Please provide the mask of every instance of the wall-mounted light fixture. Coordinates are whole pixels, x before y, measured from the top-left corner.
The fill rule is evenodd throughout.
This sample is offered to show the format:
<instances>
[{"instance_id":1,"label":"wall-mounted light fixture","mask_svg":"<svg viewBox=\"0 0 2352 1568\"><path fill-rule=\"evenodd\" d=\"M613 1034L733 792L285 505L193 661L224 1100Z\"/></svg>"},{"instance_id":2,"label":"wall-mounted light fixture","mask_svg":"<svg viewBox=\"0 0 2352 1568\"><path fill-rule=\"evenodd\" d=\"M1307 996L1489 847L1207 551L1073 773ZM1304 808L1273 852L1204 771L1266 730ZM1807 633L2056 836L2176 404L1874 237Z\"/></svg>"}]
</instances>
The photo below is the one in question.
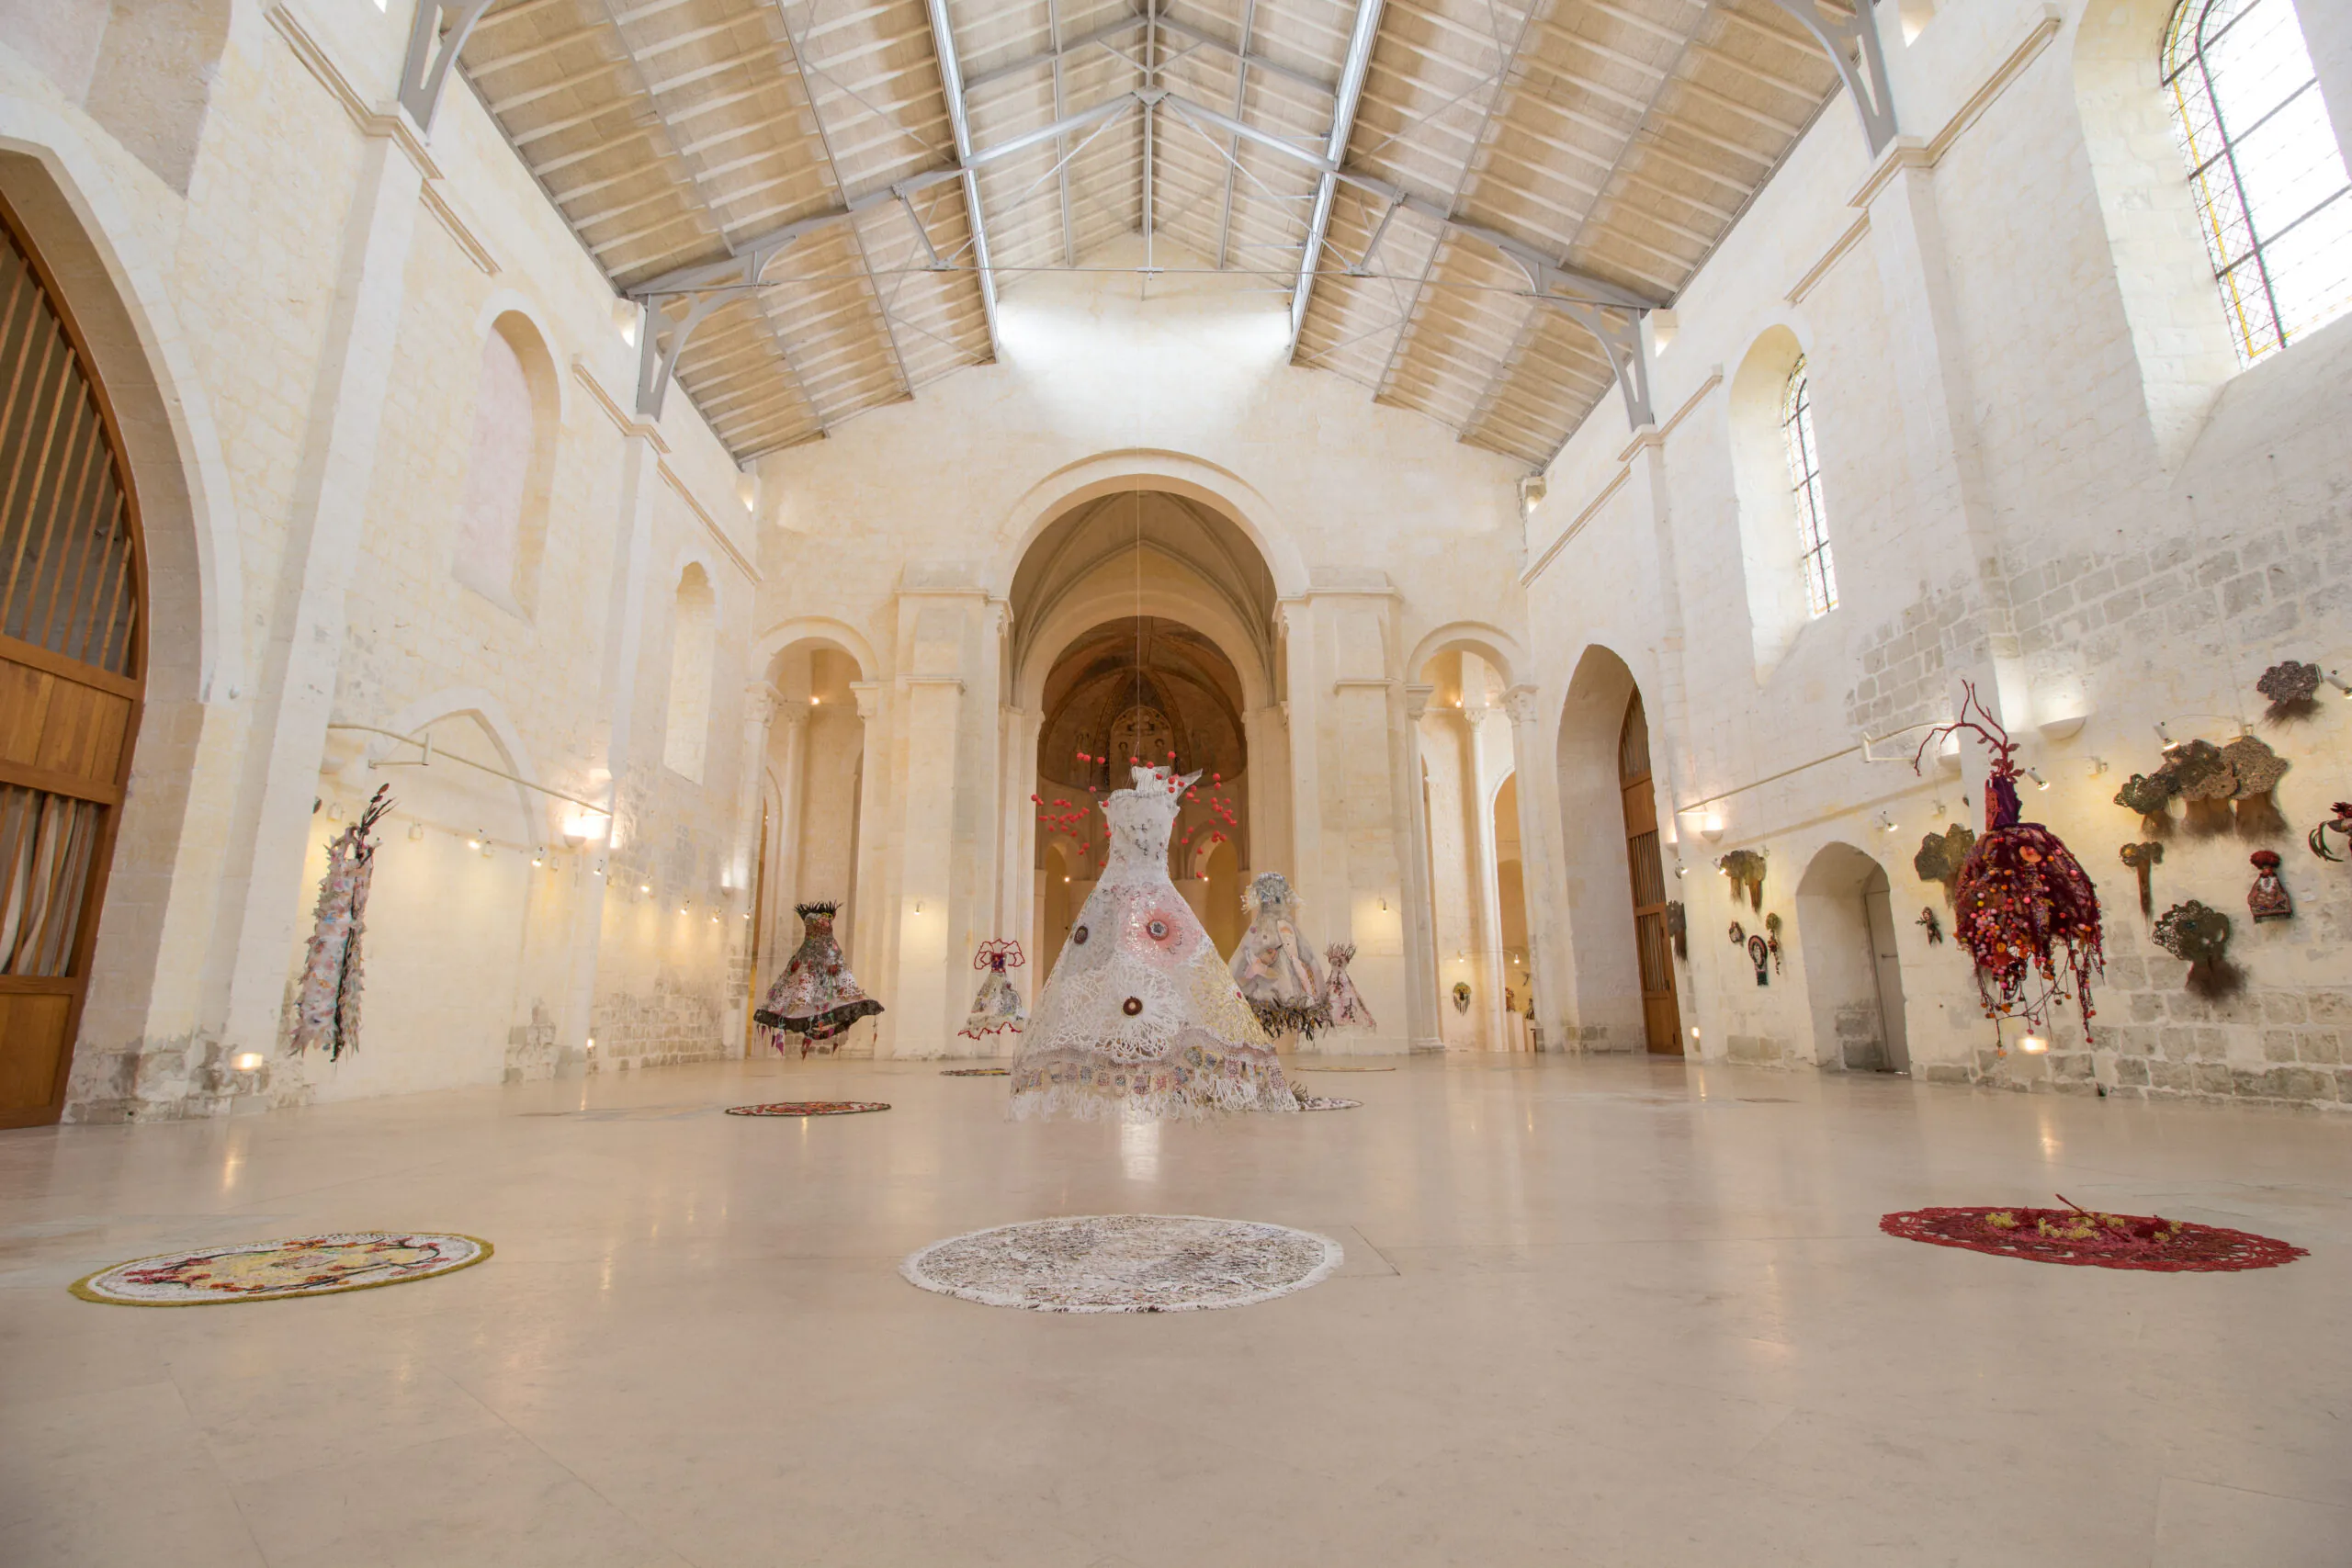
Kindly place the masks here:
<instances>
[{"instance_id":1,"label":"wall-mounted light fixture","mask_svg":"<svg viewBox=\"0 0 2352 1568\"><path fill-rule=\"evenodd\" d=\"M2330 685L2334 687L2348 700L2352 700L2352 682L2348 682L2335 671L2331 670L2325 672L2324 679Z\"/></svg>"},{"instance_id":2,"label":"wall-mounted light fixture","mask_svg":"<svg viewBox=\"0 0 2352 1568\"><path fill-rule=\"evenodd\" d=\"M1892 833L1898 829L1898 825L1888 813L1882 811L1874 820L1874 825L1882 831Z\"/></svg>"},{"instance_id":3,"label":"wall-mounted light fixture","mask_svg":"<svg viewBox=\"0 0 2352 1568\"><path fill-rule=\"evenodd\" d=\"M2096 778L2109 771L2109 763L2103 759L2094 756L2087 760L2087 776Z\"/></svg>"},{"instance_id":4,"label":"wall-mounted light fixture","mask_svg":"<svg viewBox=\"0 0 2352 1568\"><path fill-rule=\"evenodd\" d=\"M1711 842L1720 840L1725 830L1725 821L1719 812L1709 810L1702 815L1701 822L1701 834Z\"/></svg>"},{"instance_id":5,"label":"wall-mounted light fixture","mask_svg":"<svg viewBox=\"0 0 2352 1568\"><path fill-rule=\"evenodd\" d=\"M2032 766L2022 770L2024 775L2031 780L2040 790L2048 790L2051 784Z\"/></svg>"},{"instance_id":6,"label":"wall-mounted light fixture","mask_svg":"<svg viewBox=\"0 0 2352 1568\"><path fill-rule=\"evenodd\" d=\"M2160 720L2154 726L2163 749L2168 751L2177 744L2170 735L2165 722Z\"/></svg>"},{"instance_id":7,"label":"wall-mounted light fixture","mask_svg":"<svg viewBox=\"0 0 2352 1568\"><path fill-rule=\"evenodd\" d=\"M2036 1055L2045 1054L2049 1048L2049 1041L2044 1037L2036 1033L2029 1032L2022 1036L2018 1043L2019 1050L2024 1054Z\"/></svg>"},{"instance_id":8,"label":"wall-mounted light fixture","mask_svg":"<svg viewBox=\"0 0 2352 1568\"><path fill-rule=\"evenodd\" d=\"M252 1072L259 1070L265 1064L265 1058L260 1053L253 1052L237 1053L232 1059L232 1069L239 1072Z\"/></svg>"}]
</instances>

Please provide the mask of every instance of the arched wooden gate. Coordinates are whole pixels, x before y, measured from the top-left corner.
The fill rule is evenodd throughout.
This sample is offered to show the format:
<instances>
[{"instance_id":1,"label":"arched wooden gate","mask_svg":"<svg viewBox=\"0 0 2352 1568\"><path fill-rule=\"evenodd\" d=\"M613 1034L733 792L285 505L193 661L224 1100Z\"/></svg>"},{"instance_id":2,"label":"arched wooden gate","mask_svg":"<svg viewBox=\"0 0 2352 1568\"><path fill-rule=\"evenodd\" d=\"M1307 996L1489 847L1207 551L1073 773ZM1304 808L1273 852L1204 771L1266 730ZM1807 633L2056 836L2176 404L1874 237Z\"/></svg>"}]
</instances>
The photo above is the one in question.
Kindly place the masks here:
<instances>
[{"instance_id":1,"label":"arched wooden gate","mask_svg":"<svg viewBox=\"0 0 2352 1568\"><path fill-rule=\"evenodd\" d=\"M141 706L145 666L145 571L138 512L114 419L82 335L14 212L0 202L0 1128L56 1121L61 1112Z\"/></svg>"}]
</instances>

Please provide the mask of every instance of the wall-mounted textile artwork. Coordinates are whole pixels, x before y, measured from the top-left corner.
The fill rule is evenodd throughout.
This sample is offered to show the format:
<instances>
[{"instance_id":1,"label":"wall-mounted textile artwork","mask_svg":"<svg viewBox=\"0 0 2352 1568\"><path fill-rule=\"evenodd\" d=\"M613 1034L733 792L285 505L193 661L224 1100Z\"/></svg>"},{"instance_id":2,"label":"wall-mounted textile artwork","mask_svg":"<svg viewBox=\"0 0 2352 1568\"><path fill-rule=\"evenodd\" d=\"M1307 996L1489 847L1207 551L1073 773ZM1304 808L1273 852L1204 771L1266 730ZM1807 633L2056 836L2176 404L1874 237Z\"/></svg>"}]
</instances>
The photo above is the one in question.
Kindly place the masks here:
<instances>
[{"instance_id":1,"label":"wall-mounted textile artwork","mask_svg":"<svg viewBox=\"0 0 2352 1568\"><path fill-rule=\"evenodd\" d=\"M1923 929L1928 943L1931 947L1943 945L1945 934L1939 919L1931 906L1923 908L1916 922Z\"/></svg>"},{"instance_id":2,"label":"wall-mounted textile artwork","mask_svg":"<svg viewBox=\"0 0 2352 1568\"><path fill-rule=\"evenodd\" d=\"M1756 984L1759 987L1770 986L1771 951L1764 937L1758 935L1748 938L1746 951L1754 970Z\"/></svg>"},{"instance_id":3,"label":"wall-mounted textile artwork","mask_svg":"<svg viewBox=\"0 0 2352 1568\"><path fill-rule=\"evenodd\" d=\"M363 986L363 935L375 853L379 841L369 835L392 805L386 784L377 790L360 817L344 829L328 846L328 867L322 880L300 984L293 1043L298 1053L319 1045L331 1061L356 1048L359 1038Z\"/></svg>"},{"instance_id":4,"label":"wall-mounted textile artwork","mask_svg":"<svg viewBox=\"0 0 2352 1568\"><path fill-rule=\"evenodd\" d=\"M1717 860L1716 864L1734 889L1735 902L1744 887L1753 910L1760 911L1767 865L1766 852L1756 850L1739 850L1727 852Z\"/></svg>"},{"instance_id":5,"label":"wall-mounted textile artwork","mask_svg":"<svg viewBox=\"0 0 2352 1568\"><path fill-rule=\"evenodd\" d=\"M1952 823L1940 834L1931 833L1924 835L1913 863L1915 874L1923 881L1942 885L1948 908L1952 906L1955 886L1962 864L1975 843L1976 834L1963 824Z\"/></svg>"},{"instance_id":6,"label":"wall-mounted textile artwork","mask_svg":"<svg viewBox=\"0 0 2352 1568\"><path fill-rule=\"evenodd\" d=\"M2244 972L2227 959L2226 951L2233 930L2228 915L2193 899L2176 904L2157 919L2152 935L2157 945L2174 957L2189 963L2185 983L2189 991L2214 998L2230 994L2243 987Z\"/></svg>"},{"instance_id":7,"label":"wall-mounted textile artwork","mask_svg":"<svg viewBox=\"0 0 2352 1568\"><path fill-rule=\"evenodd\" d=\"M2161 841L2149 840L2122 845L2119 853L2121 862L2136 874L2140 908L2143 915L2153 915L2152 871L2164 861L2165 846Z\"/></svg>"},{"instance_id":8,"label":"wall-mounted textile artwork","mask_svg":"<svg viewBox=\"0 0 2352 1568\"><path fill-rule=\"evenodd\" d=\"M2317 709L2316 695L2323 671L2316 664L2288 660L2269 667L2256 682L2256 690L2268 701L2265 717L2274 724L2309 716Z\"/></svg>"},{"instance_id":9,"label":"wall-mounted textile artwork","mask_svg":"<svg viewBox=\"0 0 2352 1568\"><path fill-rule=\"evenodd\" d=\"M2276 852L2265 849L2255 852L2249 859L2256 870L2256 878L2249 891L2247 901L2253 919L2257 923L2292 919L2292 900L2280 877L2281 858Z\"/></svg>"},{"instance_id":10,"label":"wall-mounted textile artwork","mask_svg":"<svg viewBox=\"0 0 2352 1568\"><path fill-rule=\"evenodd\" d=\"M2337 801L2331 808L2334 814L2332 818L2315 826L2307 836L2307 845L2315 856L2328 862L2338 862L2341 858L2328 848L2326 834L2333 832L2348 843L2352 843L2352 802Z\"/></svg>"}]
</instances>

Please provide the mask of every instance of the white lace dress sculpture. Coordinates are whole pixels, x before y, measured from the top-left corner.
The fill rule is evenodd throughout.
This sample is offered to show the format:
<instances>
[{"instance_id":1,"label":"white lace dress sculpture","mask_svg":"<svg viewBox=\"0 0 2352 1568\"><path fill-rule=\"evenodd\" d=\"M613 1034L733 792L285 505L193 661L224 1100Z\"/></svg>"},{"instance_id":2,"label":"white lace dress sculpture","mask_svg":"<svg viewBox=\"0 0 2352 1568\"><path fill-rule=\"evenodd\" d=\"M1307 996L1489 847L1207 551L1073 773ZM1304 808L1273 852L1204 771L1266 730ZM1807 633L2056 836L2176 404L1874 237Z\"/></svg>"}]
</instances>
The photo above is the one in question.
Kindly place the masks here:
<instances>
[{"instance_id":1,"label":"white lace dress sculpture","mask_svg":"<svg viewBox=\"0 0 2352 1568\"><path fill-rule=\"evenodd\" d=\"M1131 1119L1196 1118L1222 1111L1295 1111L1296 1101L1270 1043L1167 870L1169 839L1183 791L1199 775L1179 778L1159 768L1134 768L1135 788L1113 793L1103 804L1110 826L1110 856L1040 994L1012 1071L1012 1113L1017 1118Z\"/></svg>"},{"instance_id":2,"label":"white lace dress sculpture","mask_svg":"<svg viewBox=\"0 0 2352 1568\"><path fill-rule=\"evenodd\" d=\"M1244 902L1251 909L1251 923L1236 946L1229 973L1267 1035L1274 1039L1294 1032L1306 1041L1332 1027L1331 1010L1312 949L1298 931L1297 897L1283 874L1269 871L1255 877Z\"/></svg>"}]
</instances>

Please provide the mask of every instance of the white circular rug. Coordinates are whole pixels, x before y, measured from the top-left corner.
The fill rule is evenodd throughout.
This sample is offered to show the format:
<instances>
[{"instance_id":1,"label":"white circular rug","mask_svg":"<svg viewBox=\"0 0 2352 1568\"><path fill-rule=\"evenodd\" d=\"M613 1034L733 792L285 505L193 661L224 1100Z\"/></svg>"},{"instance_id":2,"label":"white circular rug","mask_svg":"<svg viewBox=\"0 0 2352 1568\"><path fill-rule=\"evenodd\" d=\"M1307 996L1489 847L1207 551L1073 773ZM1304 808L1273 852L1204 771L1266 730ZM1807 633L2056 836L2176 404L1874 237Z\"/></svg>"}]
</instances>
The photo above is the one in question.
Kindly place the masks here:
<instances>
[{"instance_id":1,"label":"white circular rug","mask_svg":"<svg viewBox=\"0 0 2352 1568\"><path fill-rule=\"evenodd\" d=\"M924 1289L990 1305L1063 1313L1159 1313L1213 1309L1253 1304L1315 1285L1329 1275L1344 1258L1342 1247L1326 1236L1274 1224L1201 1216L1123 1214L1043 1219L989 1229L937 1242L904 1259L899 1270L910 1282Z\"/></svg>"}]
</instances>

